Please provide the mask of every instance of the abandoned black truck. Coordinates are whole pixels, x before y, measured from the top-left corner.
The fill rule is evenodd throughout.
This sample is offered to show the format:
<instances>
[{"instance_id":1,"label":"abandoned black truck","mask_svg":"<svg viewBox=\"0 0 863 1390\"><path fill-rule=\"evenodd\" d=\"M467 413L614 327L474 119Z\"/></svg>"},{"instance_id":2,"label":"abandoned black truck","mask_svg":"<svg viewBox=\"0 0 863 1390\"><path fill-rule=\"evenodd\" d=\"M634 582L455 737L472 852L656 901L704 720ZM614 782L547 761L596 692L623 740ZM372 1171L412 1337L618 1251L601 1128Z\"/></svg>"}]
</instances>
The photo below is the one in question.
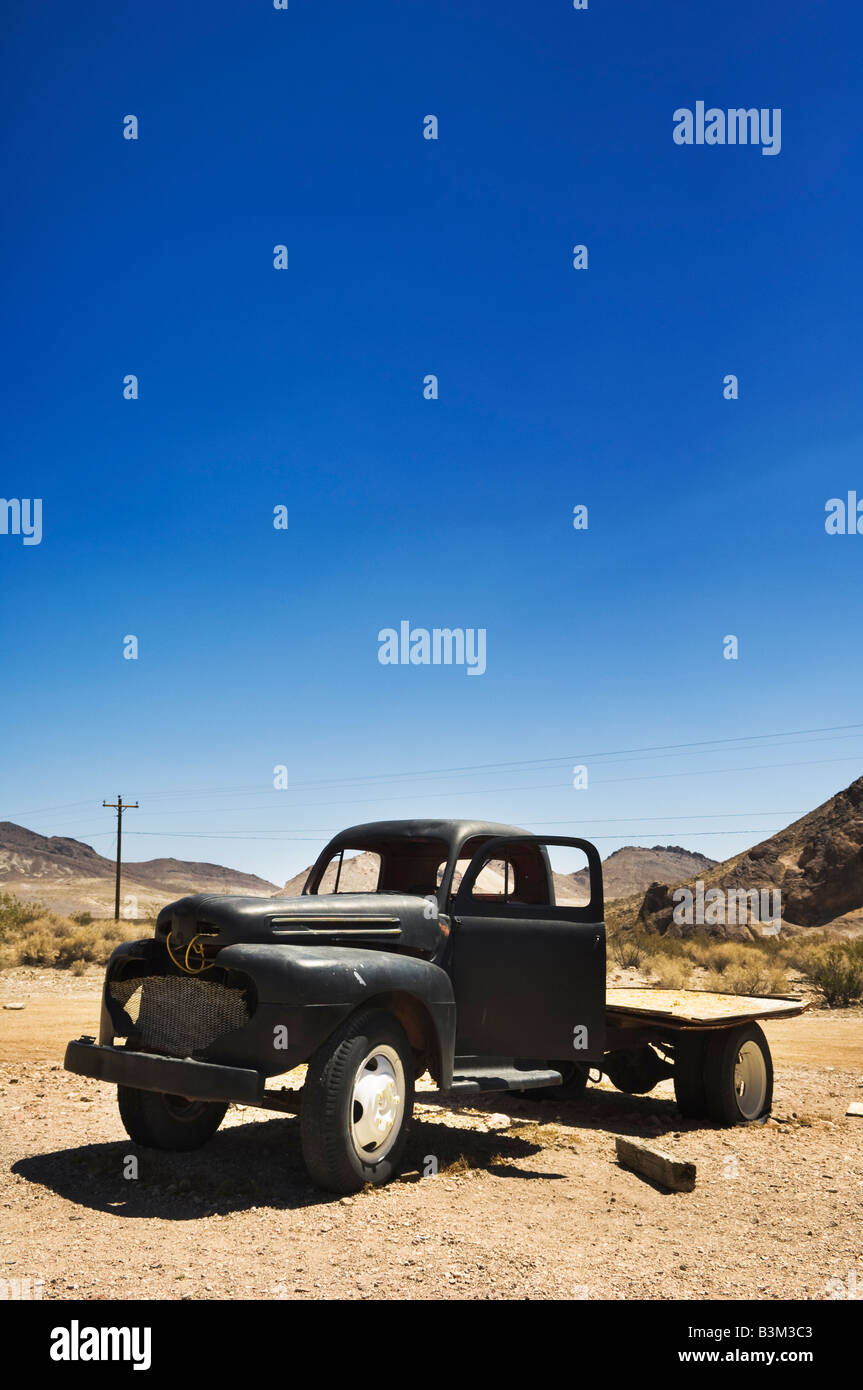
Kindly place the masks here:
<instances>
[{"instance_id":1,"label":"abandoned black truck","mask_svg":"<svg viewBox=\"0 0 863 1390\"><path fill-rule=\"evenodd\" d=\"M303 1159L315 1184L342 1194L389 1180L398 1169L413 1109L415 1080L428 1071L439 1089L422 1099L507 1090L558 1101L579 1097L593 1070L627 1093L644 1093L671 1076L681 1112L725 1125L757 1122L770 1114L773 1070L767 1040L755 1019L800 1013L802 1001L635 989L606 990L602 871L598 850L587 840L536 836L512 826L452 820L370 822L347 830L333 839L315 862L300 896L259 898L202 894L181 899L160 912L152 939L119 945L107 965L99 1036L68 1043L66 1069L117 1084L120 1115L131 1138L142 1145L172 1150L194 1150L215 1133L230 1102L299 1114ZM548 848L580 851L587 863L581 902L561 893ZM351 859L361 854L375 869L368 891L341 891ZM302 1089L268 1089L267 1082L308 1063Z\"/></svg>"}]
</instances>

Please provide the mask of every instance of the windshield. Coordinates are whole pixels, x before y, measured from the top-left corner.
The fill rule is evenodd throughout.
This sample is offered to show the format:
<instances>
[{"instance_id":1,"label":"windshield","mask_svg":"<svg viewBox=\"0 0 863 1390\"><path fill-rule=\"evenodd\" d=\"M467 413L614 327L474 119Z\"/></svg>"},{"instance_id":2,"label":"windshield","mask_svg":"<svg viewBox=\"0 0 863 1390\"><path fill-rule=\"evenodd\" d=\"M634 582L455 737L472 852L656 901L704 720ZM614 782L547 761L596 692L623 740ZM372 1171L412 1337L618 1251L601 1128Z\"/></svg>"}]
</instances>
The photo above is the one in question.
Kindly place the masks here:
<instances>
[{"instance_id":1,"label":"windshield","mask_svg":"<svg viewBox=\"0 0 863 1390\"><path fill-rule=\"evenodd\" d=\"M421 896L435 895L438 865L447 857L447 847L444 841L417 837L345 846L317 863L308 890L312 894L398 892Z\"/></svg>"}]
</instances>

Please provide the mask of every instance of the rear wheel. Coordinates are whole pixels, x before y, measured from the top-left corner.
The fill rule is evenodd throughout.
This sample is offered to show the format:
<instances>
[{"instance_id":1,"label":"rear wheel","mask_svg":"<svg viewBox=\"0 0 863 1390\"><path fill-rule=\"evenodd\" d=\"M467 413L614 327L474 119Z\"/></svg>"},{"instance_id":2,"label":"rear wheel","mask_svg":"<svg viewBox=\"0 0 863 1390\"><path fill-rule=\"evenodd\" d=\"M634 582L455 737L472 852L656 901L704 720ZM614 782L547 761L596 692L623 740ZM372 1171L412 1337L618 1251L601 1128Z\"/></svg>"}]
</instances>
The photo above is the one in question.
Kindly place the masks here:
<instances>
[{"instance_id":1,"label":"rear wheel","mask_svg":"<svg viewBox=\"0 0 863 1390\"><path fill-rule=\"evenodd\" d=\"M627 1049L619 1049L606 1054L603 1060L603 1070L617 1089L629 1095L642 1095L652 1091L659 1082L673 1076L674 1066L649 1045Z\"/></svg>"},{"instance_id":2,"label":"rear wheel","mask_svg":"<svg viewBox=\"0 0 863 1390\"><path fill-rule=\"evenodd\" d=\"M716 1123L727 1125L745 1124L760 1121L769 1115L772 1103L773 1070L769 1047L765 1035L758 1024L750 1023L714 1033L708 1045L705 1067L705 1090L708 1113Z\"/></svg>"},{"instance_id":3,"label":"rear wheel","mask_svg":"<svg viewBox=\"0 0 863 1390\"><path fill-rule=\"evenodd\" d=\"M200 1147L216 1132L227 1110L227 1103L195 1101L182 1097L118 1085L118 1104L121 1118L128 1134L134 1141L146 1147L178 1151L188 1151Z\"/></svg>"},{"instance_id":4,"label":"rear wheel","mask_svg":"<svg viewBox=\"0 0 863 1390\"><path fill-rule=\"evenodd\" d=\"M406 1142L413 1108L415 1064L412 1049L399 1022L385 1011L370 1009L352 1017L319 1049L310 1062L304 1086L300 1119L302 1148L307 1170L316 1185L335 1193L353 1193L367 1184L380 1185L394 1177Z\"/></svg>"}]
</instances>

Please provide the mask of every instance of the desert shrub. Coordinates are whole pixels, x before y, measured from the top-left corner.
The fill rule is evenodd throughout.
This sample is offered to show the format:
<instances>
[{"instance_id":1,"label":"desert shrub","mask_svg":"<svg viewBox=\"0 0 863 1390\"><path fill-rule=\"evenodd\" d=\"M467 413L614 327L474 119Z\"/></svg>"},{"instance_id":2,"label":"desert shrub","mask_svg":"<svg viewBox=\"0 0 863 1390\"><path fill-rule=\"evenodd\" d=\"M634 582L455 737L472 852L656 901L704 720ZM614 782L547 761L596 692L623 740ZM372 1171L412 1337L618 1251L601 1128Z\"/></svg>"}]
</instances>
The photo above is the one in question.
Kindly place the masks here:
<instances>
[{"instance_id":1,"label":"desert shrub","mask_svg":"<svg viewBox=\"0 0 863 1390\"><path fill-rule=\"evenodd\" d=\"M807 980L818 990L828 1007L847 1007L863 997L863 952L858 949L860 942L831 946L812 956L805 972Z\"/></svg>"},{"instance_id":2,"label":"desert shrub","mask_svg":"<svg viewBox=\"0 0 863 1390\"><path fill-rule=\"evenodd\" d=\"M687 940L688 951L691 961L718 976L730 968L779 968L787 963L785 956L786 944L777 937L748 940L697 935Z\"/></svg>"},{"instance_id":3,"label":"desert shrub","mask_svg":"<svg viewBox=\"0 0 863 1390\"><path fill-rule=\"evenodd\" d=\"M75 976L82 976L86 971L87 966L85 961L79 959L73 961L70 966L70 973Z\"/></svg>"},{"instance_id":4,"label":"desert shrub","mask_svg":"<svg viewBox=\"0 0 863 1390\"><path fill-rule=\"evenodd\" d=\"M644 947L642 939L633 932L624 931L619 933L614 937L612 945L614 959L621 968L636 968L640 965Z\"/></svg>"},{"instance_id":5,"label":"desert shrub","mask_svg":"<svg viewBox=\"0 0 863 1390\"><path fill-rule=\"evenodd\" d=\"M783 958L787 967L793 969L807 978L823 958L825 947L821 944L807 942L787 948Z\"/></svg>"},{"instance_id":6,"label":"desert shrub","mask_svg":"<svg viewBox=\"0 0 863 1390\"><path fill-rule=\"evenodd\" d=\"M813 933L807 931L805 935L801 934L787 939L779 938L781 949L781 958L786 967L806 973L811 965L827 944L822 933Z\"/></svg>"},{"instance_id":7,"label":"desert shrub","mask_svg":"<svg viewBox=\"0 0 863 1390\"><path fill-rule=\"evenodd\" d=\"M95 920L92 914L86 911L81 911L70 914L71 920L81 926L90 926Z\"/></svg>"},{"instance_id":8,"label":"desert shrub","mask_svg":"<svg viewBox=\"0 0 863 1390\"><path fill-rule=\"evenodd\" d=\"M739 963L748 958L746 954L747 948L742 941L699 933L680 939L664 937L656 952L687 960L692 964L708 969L724 970L729 964Z\"/></svg>"},{"instance_id":9,"label":"desert shrub","mask_svg":"<svg viewBox=\"0 0 863 1390\"><path fill-rule=\"evenodd\" d=\"M14 933L43 916L46 911L41 904L22 900L9 893L0 892L0 940L5 939L10 933Z\"/></svg>"},{"instance_id":10,"label":"desert shrub","mask_svg":"<svg viewBox=\"0 0 863 1390\"><path fill-rule=\"evenodd\" d=\"M856 940L843 943L843 948L850 961L863 966L863 939Z\"/></svg>"},{"instance_id":11,"label":"desert shrub","mask_svg":"<svg viewBox=\"0 0 863 1390\"><path fill-rule=\"evenodd\" d=\"M92 935L88 936L83 929L76 931L66 931L56 939L56 964L61 967L69 967L79 960L85 964L99 959L100 955L99 943Z\"/></svg>"},{"instance_id":12,"label":"desert shrub","mask_svg":"<svg viewBox=\"0 0 863 1390\"><path fill-rule=\"evenodd\" d=\"M649 973L652 983L657 984L660 988L671 989L683 989L687 988L691 972L691 964L687 960L673 957L664 953L651 957L646 963L646 968Z\"/></svg>"},{"instance_id":13,"label":"desert shrub","mask_svg":"<svg viewBox=\"0 0 863 1390\"><path fill-rule=\"evenodd\" d=\"M700 962L705 968L721 974L731 966L744 964L748 958L745 947L739 942L723 939L712 939L706 941L701 952Z\"/></svg>"},{"instance_id":14,"label":"desert shrub","mask_svg":"<svg viewBox=\"0 0 863 1390\"><path fill-rule=\"evenodd\" d=\"M682 939L679 944L682 949L680 954L691 962L693 966L703 964L705 955L709 948L709 943L706 938L699 935L695 935L690 937Z\"/></svg>"},{"instance_id":15,"label":"desert shrub","mask_svg":"<svg viewBox=\"0 0 863 1390\"><path fill-rule=\"evenodd\" d=\"M786 995L792 992L787 972L782 965L771 965L766 971L763 979L762 992L771 995Z\"/></svg>"},{"instance_id":16,"label":"desert shrub","mask_svg":"<svg viewBox=\"0 0 863 1390\"><path fill-rule=\"evenodd\" d=\"M61 967L71 966L75 961L100 964L105 963L116 945L141 934L137 929L132 930L128 924L109 921L98 922L89 927L78 927L68 921L58 922L58 932L56 964Z\"/></svg>"},{"instance_id":17,"label":"desert shrub","mask_svg":"<svg viewBox=\"0 0 863 1390\"><path fill-rule=\"evenodd\" d=\"M45 916L32 921L23 928L13 946L16 955L15 964L26 965L54 965L57 954L56 938L51 917Z\"/></svg>"},{"instance_id":18,"label":"desert shrub","mask_svg":"<svg viewBox=\"0 0 863 1390\"><path fill-rule=\"evenodd\" d=\"M722 993L725 992L730 992L730 985L721 972L714 970L709 970L703 979L702 988L709 991Z\"/></svg>"},{"instance_id":19,"label":"desert shrub","mask_svg":"<svg viewBox=\"0 0 863 1390\"><path fill-rule=\"evenodd\" d=\"M750 951L746 960L727 964L722 970L710 971L704 984L708 990L743 995L779 995L787 993L789 988L787 976L784 970L759 957L755 951Z\"/></svg>"},{"instance_id":20,"label":"desert shrub","mask_svg":"<svg viewBox=\"0 0 863 1390\"><path fill-rule=\"evenodd\" d=\"M786 948L786 943L781 932L775 935L759 935L752 945L763 953L769 960L778 965L784 963Z\"/></svg>"},{"instance_id":21,"label":"desert shrub","mask_svg":"<svg viewBox=\"0 0 863 1390\"><path fill-rule=\"evenodd\" d=\"M98 921L83 926L76 919L40 911L40 914L21 923L14 930L8 927L0 942L0 968L24 965L47 965L67 969L79 962L83 970L87 963L105 964L117 943L141 937L145 932L140 923L116 923L112 920Z\"/></svg>"}]
</instances>

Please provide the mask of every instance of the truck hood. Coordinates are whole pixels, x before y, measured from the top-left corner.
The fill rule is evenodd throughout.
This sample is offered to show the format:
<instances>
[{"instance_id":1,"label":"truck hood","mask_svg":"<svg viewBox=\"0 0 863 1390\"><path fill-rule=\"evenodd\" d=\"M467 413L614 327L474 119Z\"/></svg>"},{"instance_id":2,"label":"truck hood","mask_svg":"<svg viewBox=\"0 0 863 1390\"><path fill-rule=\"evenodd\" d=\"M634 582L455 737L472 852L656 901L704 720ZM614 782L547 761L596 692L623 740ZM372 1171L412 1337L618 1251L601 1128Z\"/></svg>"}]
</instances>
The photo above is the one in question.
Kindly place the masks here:
<instances>
[{"instance_id":1,"label":"truck hood","mask_svg":"<svg viewBox=\"0 0 863 1390\"><path fill-rule=\"evenodd\" d=\"M204 894L181 898L162 909L156 922L156 938L164 940L170 931L172 946L184 949L195 936L202 937L206 945L218 948L235 943L254 943L377 946L432 958L439 953L449 933L449 920L440 915L435 900L399 893L344 893L283 898L267 898Z\"/></svg>"}]
</instances>

